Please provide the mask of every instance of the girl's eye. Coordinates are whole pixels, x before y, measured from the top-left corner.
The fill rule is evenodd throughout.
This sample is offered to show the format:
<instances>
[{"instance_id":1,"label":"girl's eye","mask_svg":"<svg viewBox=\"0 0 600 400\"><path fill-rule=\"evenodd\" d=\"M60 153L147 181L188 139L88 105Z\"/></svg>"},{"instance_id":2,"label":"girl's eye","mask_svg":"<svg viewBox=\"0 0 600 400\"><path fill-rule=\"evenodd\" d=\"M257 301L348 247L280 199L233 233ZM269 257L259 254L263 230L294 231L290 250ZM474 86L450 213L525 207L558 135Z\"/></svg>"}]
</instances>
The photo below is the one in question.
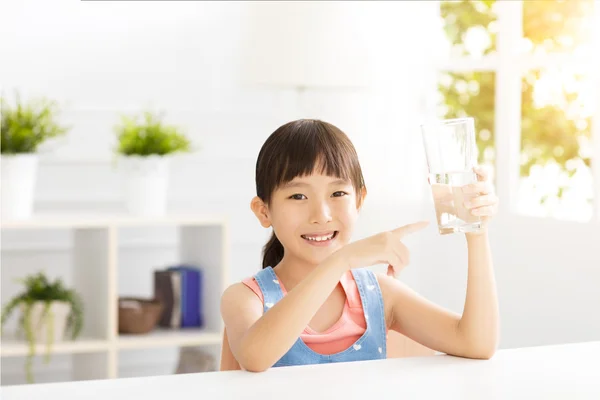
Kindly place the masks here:
<instances>
[{"instance_id":1,"label":"girl's eye","mask_svg":"<svg viewBox=\"0 0 600 400\"><path fill-rule=\"evenodd\" d=\"M346 195L349 193L342 191L338 191L333 193L333 197L341 197Z\"/></svg>"},{"instance_id":2,"label":"girl's eye","mask_svg":"<svg viewBox=\"0 0 600 400\"><path fill-rule=\"evenodd\" d=\"M295 194L289 197L291 199L298 200L302 200L306 199L306 195L305 197L303 194Z\"/></svg>"}]
</instances>

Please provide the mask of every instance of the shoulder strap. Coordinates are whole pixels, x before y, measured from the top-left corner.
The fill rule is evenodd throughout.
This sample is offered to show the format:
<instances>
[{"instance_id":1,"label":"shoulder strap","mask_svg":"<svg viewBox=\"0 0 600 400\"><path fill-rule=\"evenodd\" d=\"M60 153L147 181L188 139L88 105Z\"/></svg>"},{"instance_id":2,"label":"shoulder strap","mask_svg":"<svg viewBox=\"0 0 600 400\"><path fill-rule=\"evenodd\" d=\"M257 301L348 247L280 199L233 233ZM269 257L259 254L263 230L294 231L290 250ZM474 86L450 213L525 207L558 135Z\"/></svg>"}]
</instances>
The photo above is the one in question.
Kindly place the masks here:
<instances>
[{"instance_id":1,"label":"shoulder strap","mask_svg":"<svg viewBox=\"0 0 600 400\"><path fill-rule=\"evenodd\" d=\"M264 313L269 309L276 303L283 298L283 293L276 275L271 267L267 267L258 272L254 277L260 288L263 295Z\"/></svg>"},{"instance_id":2,"label":"shoulder strap","mask_svg":"<svg viewBox=\"0 0 600 400\"><path fill-rule=\"evenodd\" d=\"M383 302L382 293L375 273L369 269L365 268L360 268L358 269L353 269L352 273L357 286L365 315L373 315L385 319L383 307Z\"/></svg>"}]
</instances>

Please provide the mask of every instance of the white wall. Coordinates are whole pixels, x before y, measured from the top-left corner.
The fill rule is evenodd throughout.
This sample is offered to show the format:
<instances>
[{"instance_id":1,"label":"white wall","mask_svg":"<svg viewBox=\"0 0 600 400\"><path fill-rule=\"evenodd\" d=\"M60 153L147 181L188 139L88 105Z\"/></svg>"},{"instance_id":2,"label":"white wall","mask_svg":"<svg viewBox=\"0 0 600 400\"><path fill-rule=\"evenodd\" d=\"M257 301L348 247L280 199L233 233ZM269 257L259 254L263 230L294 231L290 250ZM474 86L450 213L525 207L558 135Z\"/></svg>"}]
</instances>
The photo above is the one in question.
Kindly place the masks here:
<instances>
[{"instance_id":1,"label":"white wall","mask_svg":"<svg viewBox=\"0 0 600 400\"><path fill-rule=\"evenodd\" d=\"M299 101L292 89L242 86L241 75L244 70L243 31L248 21L250 3L162 2L92 2L27 0L2 5L0 84L7 95L18 87L23 95L44 95L60 100L65 106L64 121L74 127L67 138L45 148L48 153L42 158L36 195L36 211L124 211L124 205L119 190L120 178L111 164L112 128L120 112L135 112L148 105L167 111L168 121L184 126L202 150L174 161L169 206L172 211L225 212L232 220L232 282L254 273L260 265L260 249L268 235L253 218L248 205L254 193L254 164L259 148L270 133L281 124L304 115L328 120L346 131L358 148L370 192L356 236L360 237L425 217L433 221L432 206L423 182L424 167L418 125L427 104L423 92L435 88L426 37L432 33L426 21L436 3L409 2L353 6L365 8L362 16L369 60L369 87L362 91L308 89ZM492 234L502 313L502 347L509 347L600 338L600 322L595 311L600 299L593 288L600 279L599 226L529 222L507 216L497 219ZM466 253L461 236L439 237L433 226L407 242L414 250L413 262L402 278L432 299L461 312L466 274ZM29 237L8 232L2 236L2 303L18 290L11 279L44 267L50 274L70 280L69 238L68 232L41 232ZM176 260L171 232L131 232L122 238L121 260L130 265L119 273L121 295L151 295L150 270ZM171 372L176 354L171 350L122 356L120 373L129 376ZM37 372L38 381L68 379L69 357L57 357L51 366ZM2 384L22 382L22 363L11 359L2 359ZM558 254L561 243L565 252Z\"/></svg>"},{"instance_id":2,"label":"white wall","mask_svg":"<svg viewBox=\"0 0 600 400\"><path fill-rule=\"evenodd\" d=\"M232 250L230 278L235 282L256 272L260 264L260 251L269 233L261 228L248 208L254 192L254 163L262 142L281 124L299 117L318 117L334 123L347 132L359 149L370 188L368 208L377 209L377 201L399 193L389 182L414 182L414 177L400 173L408 162L408 146L417 146L417 116L424 103L414 86L414 77L422 67L415 57L407 63L403 56L418 50L416 43L399 41L410 25L409 5L378 6L363 16L365 27L373 26L368 51L375 63L365 75L373 78L370 87L362 91L307 89L300 100L291 88L250 87L243 78L245 31L250 22L251 4L189 2L167 3L84 2L31 0L4 5L1 33L3 43L0 82L3 92L10 97L17 88L24 97L43 95L63 102L63 121L73 127L67 138L44 146L36 192L36 212L75 211L119 212L124 210L120 178L111 162L114 140L112 128L121 112L132 113L148 106L167 111L167 120L183 126L201 150L173 161L169 207L171 211L223 212L231 217ZM20 290L11 279L43 268L52 276L61 276L70 283L70 232L37 232L32 237L7 231L2 236L2 303ZM151 295L151 270L176 260L173 232L141 231L122 234L120 262L128 266L119 271L120 295ZM176 358L175 351L124 354L120 359L120 375L129 376L172 372ZM48 368L36 364L37 382L68 379L69 357L56 357ZM2 384L23 383L21 360L2 359ZM383 220L367 219L358 235L377 230L378 225L391 223L395 219ZM372 24L391 10L398 17ZM394 142L382 155L379 144ZM396 219L409 221L410 216L400 214ZM402 135L410 128L413 137ZM426 8L412 12L423 14Z\"/></svg>"}]
</instances>

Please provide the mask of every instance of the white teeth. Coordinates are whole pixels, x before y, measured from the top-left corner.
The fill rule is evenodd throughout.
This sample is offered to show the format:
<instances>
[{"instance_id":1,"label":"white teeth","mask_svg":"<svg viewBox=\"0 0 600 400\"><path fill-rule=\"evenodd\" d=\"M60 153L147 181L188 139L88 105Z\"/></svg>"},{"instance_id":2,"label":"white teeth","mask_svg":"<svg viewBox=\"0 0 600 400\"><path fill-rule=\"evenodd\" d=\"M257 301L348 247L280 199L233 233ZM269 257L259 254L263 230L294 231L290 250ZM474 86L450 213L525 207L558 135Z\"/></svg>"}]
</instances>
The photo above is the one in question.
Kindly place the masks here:
<instances>
[{"instance_id":1,"label":"white teeth","mask_svg":"<svg viewBox=\"0 0 600 400\"><path fill-rule=\"evenodd\" d=\"M324 241L332 239L335 233L335 232L327 236L319 236L311 237L303 236L304 238L308 240L320 242L320 241Z\"/></svg>"}]
</instances>

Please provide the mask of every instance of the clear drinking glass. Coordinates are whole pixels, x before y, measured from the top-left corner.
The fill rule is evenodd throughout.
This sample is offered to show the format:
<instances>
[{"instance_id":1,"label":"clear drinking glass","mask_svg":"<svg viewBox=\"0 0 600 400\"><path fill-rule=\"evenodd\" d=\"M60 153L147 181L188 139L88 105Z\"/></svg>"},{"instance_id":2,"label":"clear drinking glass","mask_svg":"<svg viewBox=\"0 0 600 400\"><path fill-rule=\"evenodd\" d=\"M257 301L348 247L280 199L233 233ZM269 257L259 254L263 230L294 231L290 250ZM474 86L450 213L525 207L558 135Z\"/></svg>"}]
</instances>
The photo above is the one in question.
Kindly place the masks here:
<instances>
[{"instance_id":1,"label":"clear drinking glass","mask_svg":"<svg viewBox=\"0 0 600 400\"><path fill-rule=\"evenodd\" d=\"M476 195L463 193L464 186L477 181L477 177L473 169L477 164L477 148L475 139L474 118L460 118L455 119L433 121L421 125L421 129L429 173L429 178L434 202L439 233L444 234L459 232L475 232L481 229L482 223L481 218L472 214L463 203Z\"/></svg>"}]
</instances>

